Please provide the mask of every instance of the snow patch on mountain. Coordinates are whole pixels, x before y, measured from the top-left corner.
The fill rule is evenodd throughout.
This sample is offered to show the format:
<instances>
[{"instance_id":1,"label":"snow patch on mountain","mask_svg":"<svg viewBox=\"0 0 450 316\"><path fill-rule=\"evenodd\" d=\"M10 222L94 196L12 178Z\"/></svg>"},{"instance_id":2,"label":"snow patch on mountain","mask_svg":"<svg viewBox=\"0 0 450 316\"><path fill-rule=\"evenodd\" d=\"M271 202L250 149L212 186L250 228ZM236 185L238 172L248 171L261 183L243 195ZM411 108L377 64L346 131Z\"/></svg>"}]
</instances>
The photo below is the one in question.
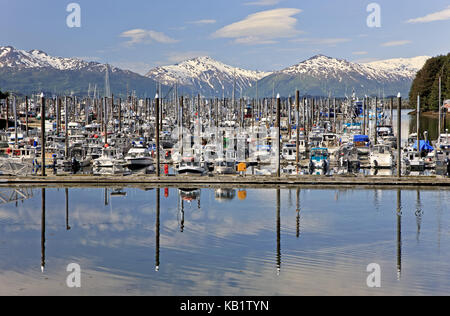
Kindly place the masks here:
<instances>
[{"instance_id":1,"label":"snow patch on mountain","mask_svg":"<svg viewBox=\"0 0 450 316\"><path fill-rule=\"evenodd\" d=\"M246 70L239 68L233 67L217 61L209 57L197 57L199 58L190 59L175 65L158 67L149 71L146 76L166 85L175 85L175 84L187 86L199 87L205 90L211 89L215 92L222 92L222 90L226 90L236 82L236 90L244 90L251 86L257 81L271 74L266 72Z\"/></svg>"},{"instance_id":2,"label":"snow patch on mountain","mask_svg":"<svg viewBox=\"0 0 450 316\"><path fill-rule=\"evenodd\" d=\"M20 69L49 68L59 70L77 70L100 71L104 71L106 65L95 62L89 62L76 58L71 58L53 57L42 51L38 50L25 51L16 49L10 46L0 47L0 68L6 67ZM110 72L115 72L121 70L114 67L109 67Z\"/></svg>"}]
</instances>

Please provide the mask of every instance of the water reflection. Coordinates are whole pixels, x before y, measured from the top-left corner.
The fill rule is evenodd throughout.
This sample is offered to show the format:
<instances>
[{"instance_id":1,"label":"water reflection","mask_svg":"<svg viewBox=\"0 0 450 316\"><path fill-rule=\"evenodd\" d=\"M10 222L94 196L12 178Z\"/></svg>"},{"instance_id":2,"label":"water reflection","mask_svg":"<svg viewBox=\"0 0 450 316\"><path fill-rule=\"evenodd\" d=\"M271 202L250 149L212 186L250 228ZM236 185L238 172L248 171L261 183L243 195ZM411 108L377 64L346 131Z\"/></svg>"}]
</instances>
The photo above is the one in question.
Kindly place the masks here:
<instances>
[{"instance_id":1,"label":"water reflection","mask_svg":"<svg viewBox=\"0 0 450 316\"><path fill-rule=\"evenodd\" d=\"M34 208L40 196L30 198L16 209L13 203L4 205L0 209L0 295L16 289L25 289L23 293L47 293L70 294L65 287L65 275L59 275L69 263L79 262L84 273L83 293L100 294L212 295L337 294L371 294L365 283L365 269L369 263L375 262L381 265L383 273L383 287L380 291L385 294L450 294L449 270L450 236L448 232L450 214L444 210L450 201L449 190L426 191L420 190L357 190L349 188L334 190L300 187L289 190L279 188L263 190L222 189L166 189L174 193L162 200L160 187L153 190L127 189L66 189L62 192L56 189L40 189L41 213ZM37 261L36 230L40 230L40 264L45 280L33 274ZM154 269L148 270L148 262L154 262ZM189 221L189 229L185 229L185 221ZM32 284L39 284L39 288L32 288ZM403 267L407 267L407 273L403 273ZM65 227L60 227L65 218Z\"/></svg>"},{"instance_id":2,"label":"water reflection","mask_svg":"<svg viewBox=\"0 0 450 316\"><path fill-rule=\"evenodd\" d=\"M276 189L276 214L277 220L276 218L277 244L277 252L276 256L277 260L277 274L279 275L281 271L281 204L281 200L280 189Z\"/></svg>"},{"instance_id":3,"label":"water reflection","mask_svg":"<svg viewBox=\"0 0 450 316\"><path fill-rule=\"evenodd\" d=\"M156 190L156 229L155 227L156 233L156 244L155 242L156 254L155 258L156 262L155 267L155 271L159 271L160 263L160 190L158 187Z\"/></svg>"},{"instance_id":4,"label":"water reflection","mask_svg":"<svg viewBox=\"0 0 450 316\"><path fill-rule=\"evenodd\" d=\"M33 193L31 189L25 188L0 188L0 205L12 203L16 203L16 207L17 206L17 202L22 202L33 197Z\"/></svg>"},{"instance_id":5,"label":"water reflection","mask_svg":"<svg viewBox=\"0 0 450 316\"><path fill-rule=\"evenodd\" d=\"M46 216L45 211L46 213L45 205L46 207L46 189L44 188L42 189L41 190L41 269L42 273L44 273L45 267L45 252L46 232Z\"/></svg>"},{"instance_id":6,"label":"water reflection","mask_svg":"<svg viewBox=\"0 0 450 316\"><path fill-rule=\"evenodd\" d=\"M401 190L397 188L397 211L396 209L397 215L397 279L399 280L401 279L402 267L402 213Z\"/></svg>"}]
</instances>

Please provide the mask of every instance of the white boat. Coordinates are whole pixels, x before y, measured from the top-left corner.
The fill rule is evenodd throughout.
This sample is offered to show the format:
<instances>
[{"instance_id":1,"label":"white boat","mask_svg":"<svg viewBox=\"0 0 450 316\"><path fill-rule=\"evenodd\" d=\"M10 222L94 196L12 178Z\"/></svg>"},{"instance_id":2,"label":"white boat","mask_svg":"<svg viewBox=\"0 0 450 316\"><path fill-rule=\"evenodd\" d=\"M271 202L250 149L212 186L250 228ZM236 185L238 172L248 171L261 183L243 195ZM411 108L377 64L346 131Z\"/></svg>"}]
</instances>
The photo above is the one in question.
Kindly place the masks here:
<instances>
[{"instance_id":1,"label":"white boat","mask_svg":"<svg viewBox=\"0 0 450 316\"><path fill-rule=\"evenodd\" d=\"M153 159L150 152L147 148L131 148L128 152L125 158L128 167L133 169L134 168L143 168L148 167L153 165Z\"/></svg>"},{"instance_id":2,"label":"white boat","mask_svg":"<svg viewBox=\"0 0 450 316\"><path fill-rule=\"evenodd\" d=\"M205 168L201 166L200 162L193 157L184 157L177 167L176 170L179 175L204 175L206 172Z\"/></svg>"},{"instance_id":3,"label":"white boat","mask_svg":"<svg viewBox=\"0 0 450 316\"><path fill-rule=\"evenodd\" d=\"M103 148L102 153L102 155L98 158L94 160L93 164L94 168L101 168L122 169L126 163L126 162L117 151L116 149L109 147L107 148Z\"/></svg>"},{"instance_id":4,"label":"white boat","mask_svg":"<svg viewBox=\"0 0 450 316\"><path fill-rule=\"evenodd\" d=\"M214 164L214 173L217 174L236 174L236 166L235 162L231 161L226 161L228 160L221 158L217 158Z\"/></svg>"},{"instance_id":5,"label":"white boat","mask_svg":"<svg viewBox=\"0 0 450 316\"><path fill-rule=\"evenodd\" d=\"M288 143L286 144L284 144L282 150L282 157L284 160L291 161L296 161L297 156L296 152L297 154L296 144Z\"/></svg>"},{"instance_id":6,"label":"white boat","mask_svg":"<svg viewBox=\"0 0 450 316\"><path fill-rule=\"evenodd\" d=\"M394 163L394 157L389 146L385 145L376 145L371 148L371 150L369 156L370 164L372 168L392 168Z\"/></svg>"},{"instance_id":7,"label":"white boat","mask_svg":"<svg viewBox=\"0 0 450 316\"><path fill-rule=\"evenodd\" d=\"M406 164L407 169L409 169L413 171L424 171L425 169L425 161L421 156L421 154L411 147L407 147L409 148L406 148L403 155L405 164Z\"/></svg>"}]
</instances>

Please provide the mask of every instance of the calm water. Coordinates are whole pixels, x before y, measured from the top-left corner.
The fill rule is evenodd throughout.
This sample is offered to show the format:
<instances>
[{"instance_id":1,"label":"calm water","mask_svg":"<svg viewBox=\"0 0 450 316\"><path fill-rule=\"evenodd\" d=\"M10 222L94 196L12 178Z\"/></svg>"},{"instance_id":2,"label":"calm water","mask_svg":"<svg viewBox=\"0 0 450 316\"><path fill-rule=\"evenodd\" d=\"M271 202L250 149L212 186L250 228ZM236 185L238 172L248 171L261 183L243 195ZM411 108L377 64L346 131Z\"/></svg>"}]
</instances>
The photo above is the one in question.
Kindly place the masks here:
<instances>
[{"instance_id":1,"label":"calm water","mask_svg":"<svg viewBox=\"0 0 450 316\"><path fill-rule=\"evenodd\" d=\"M121 294L130 295L337 295L450 294L450 190L340 190L303 188L298 190L280 189L278 199L276 189L227 190L219 192L209 188L198 191L181 191L175 188L160 191L160 211L157 211L157 190L126 189L119 191L100 189L67 189L68 209L65 189L45 189L45 213L42 212L42 189L23 189L19 191L3 188L0 192L1 201L0 212L0 295L54 294L59 295ZM81 266L81 289L69 289L66 285L67 267L72 262ZM374 262L381 266L381 289L367 288L367 266ZM401 205L401 217L397 212L399 200Z\"/></svg>"},{"instance_id":2,"label":"calm water","mask_svg":"<svg viewBox=\"0 0 450 316\"><path fill-rule=\"evenodd\" d=\"M432 141L436 141L438 137L438 130L439 122L437 117L432 117L422 116L420 120L420 129L421 139L424 139L424 131L428 131L428 139ZM414 110L408 109L406 110L402 110L402 139L404 144L407 140L409 135L417 132L417 121L416 116L411 115L407 114L410 113ZM445 129L450 130L450 115L447 114L447 116L445 128L442 121L442 132L440 133L445 133ZM397 130L397 111L394 111L393 122L395 133Z\"/></svg>"}]
</instances>

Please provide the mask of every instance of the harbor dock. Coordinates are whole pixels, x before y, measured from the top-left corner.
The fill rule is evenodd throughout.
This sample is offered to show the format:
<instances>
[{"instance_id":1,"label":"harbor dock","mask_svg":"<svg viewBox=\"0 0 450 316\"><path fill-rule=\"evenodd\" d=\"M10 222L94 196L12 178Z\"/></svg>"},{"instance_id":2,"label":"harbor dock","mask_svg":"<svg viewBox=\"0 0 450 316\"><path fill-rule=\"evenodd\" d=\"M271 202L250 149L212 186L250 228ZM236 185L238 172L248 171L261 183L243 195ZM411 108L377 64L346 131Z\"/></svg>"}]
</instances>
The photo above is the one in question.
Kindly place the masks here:
<instances>
[{"instance_id":1,"label":"harbor dock","mask_svg":"<svg viewBox=\"0 0 450 316\"><path fill-rule=\"evenodd\" d=\"M450 179L442 176L411 176L398 178L393 176L373 176L353 175L331 176L314 176L310 175L300 176L283 176L279 177L257 176L244 176L226 175L210 177L180 176L165 176L159 177L152 175L108 176L93 176L71 175L69 176L52 176L42 177L38 176L30 177L0 177L0 186L23 185L30 186L51 185L60 186L134 186L159 187L163 186L170 187L207 187L224 186L236 188L241 187L260 188L278 186L313 186L336 187L341 186L364 187L450 187Z\"/></svg>"}]
</instances>

